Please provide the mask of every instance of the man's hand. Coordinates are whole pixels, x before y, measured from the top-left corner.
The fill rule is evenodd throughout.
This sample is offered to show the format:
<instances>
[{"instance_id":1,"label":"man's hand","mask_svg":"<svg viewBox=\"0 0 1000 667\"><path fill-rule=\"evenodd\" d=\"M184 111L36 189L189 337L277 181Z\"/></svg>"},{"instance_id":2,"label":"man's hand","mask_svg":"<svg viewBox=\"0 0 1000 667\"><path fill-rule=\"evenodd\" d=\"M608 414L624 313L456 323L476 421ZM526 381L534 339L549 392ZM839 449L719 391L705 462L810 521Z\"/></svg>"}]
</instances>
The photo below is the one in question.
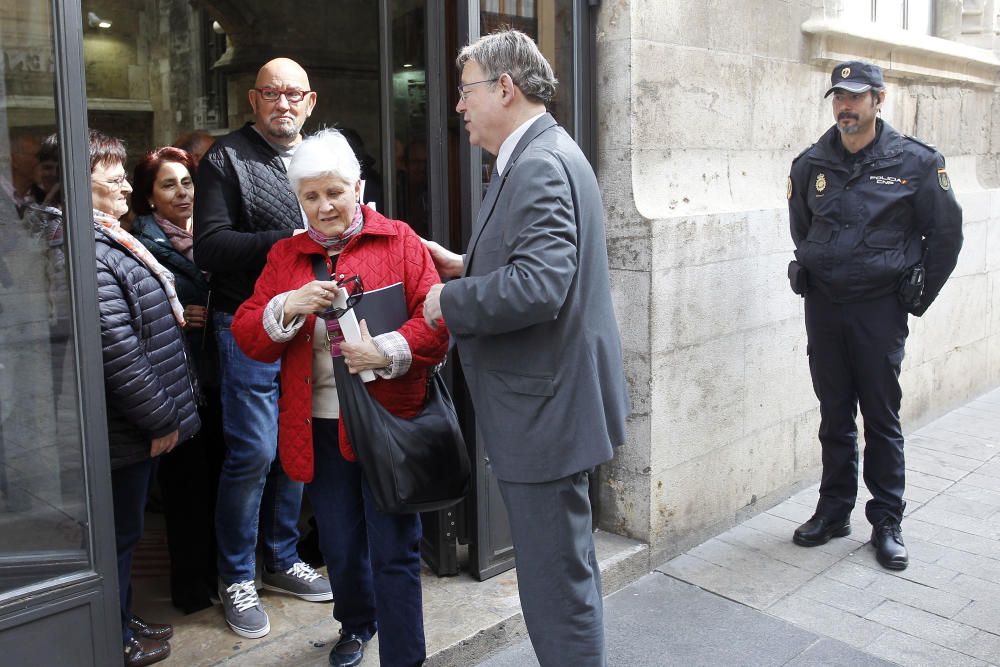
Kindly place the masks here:
<instances>
[{"instance_id":1,"label":"man's hand","mask_svg":"<svg viewBox=\"0 0 1000 667\"><path fill-rule=\"evenodd\" d=\"M379 369L389 366L390 360L382 354L374 343L368 329L366 320L362 319L359 323L361 342L354 344L343 341L339 345L350 374L356 374L364 370Z\"/></svg>"},{"instance_id":2,"label":"man's hand","mask_svg":"<svg viewBox=\"0 0 1000 667\"><path fill-rule=\"evenodd\" d=\"M184 307L184 318L186 322L186 327L192 329L203 329L207 321L207 307L193 304L190 304Z\"/></svg>"},{"instance_id":3,"label":"man's hand","mask_svg":"<svg viewBox=\"0 0 1000 667\"><path fill-rule=\"evenodd\" d=\"M151 445L150 456L155 457L170 451L176 446L179 435L179 430L177 430L161 437L152 439Z\"/></svg>"},{"instance_id":4,"label":"man's hand","mask_svg":"<svg viewBox=\"0 0 1000 667\"><path fill-rule=\"evenodd\" d=\"M432 286L429 290L425 298L423 305L423 313L425 321L431 329L437 329L439 320L443 321L443 315L440 304L440 295L444 285L439 283Z\"/></svg>"},{"instance_id":5,"label":"man's hand","mask_svg":"<svg viewBox=\"0 0 1000 667\"><path fill-rule=\"evenodd\" d=\"M421 238L421 240L428 249L430 253L441 278L446 279L452 278L460 276L464 269L464 256L457 254L446 249L438 243Z\"/></svg>"}]
</instances>

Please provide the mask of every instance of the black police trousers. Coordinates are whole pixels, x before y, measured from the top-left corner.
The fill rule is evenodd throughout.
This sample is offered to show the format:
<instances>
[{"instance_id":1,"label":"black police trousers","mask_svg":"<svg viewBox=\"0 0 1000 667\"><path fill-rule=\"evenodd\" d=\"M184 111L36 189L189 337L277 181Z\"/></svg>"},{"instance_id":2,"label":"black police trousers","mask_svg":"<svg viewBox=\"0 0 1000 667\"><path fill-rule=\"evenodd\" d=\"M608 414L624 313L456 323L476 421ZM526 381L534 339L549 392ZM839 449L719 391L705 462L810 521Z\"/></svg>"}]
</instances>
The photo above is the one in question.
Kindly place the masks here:
<instances>
[{"instance_id":1,"label":"black police trousers","mask_svg":"<svg viewBox=\"0 0 1000 667\"><path fill-rule=\"evenodd\" d=\"M866 516L873 525L890 516L901 523L905 503L903 497L905 480L904 443L899 417L901 398L899 376L908 329L907 313L893 294L857 303L834 303L817 289L811 289L805 297L805 317L810 371L815 392L820 403L821 421L819 432L823 469L817 514L835 519L846 518L855 507L858 485L858 454L856 417L859 404L863 416L865 445L863 479L873 497L866 505Z\"/></svg>"}]
</instances>

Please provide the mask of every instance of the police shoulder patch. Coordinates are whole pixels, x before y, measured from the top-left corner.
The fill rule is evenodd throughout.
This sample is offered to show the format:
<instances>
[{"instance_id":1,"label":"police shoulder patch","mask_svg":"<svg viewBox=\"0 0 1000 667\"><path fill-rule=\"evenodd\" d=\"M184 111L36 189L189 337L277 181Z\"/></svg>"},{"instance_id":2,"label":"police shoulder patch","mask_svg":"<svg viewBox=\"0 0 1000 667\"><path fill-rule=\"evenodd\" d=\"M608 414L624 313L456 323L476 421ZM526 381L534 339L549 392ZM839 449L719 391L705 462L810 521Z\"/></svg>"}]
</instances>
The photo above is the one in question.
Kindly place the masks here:
<instances>
[{"instance_id":1,"label":"police shoulder patch","mask_svg":"<svg viewBox=\"0 0 1000 667\"><path fill-rule=\"evenodd\" d=\"M793 181L790 175L787 180L786 197L790 200L793 194Z\"/></svg>"},{"instance_id":2,"label":"police shoulder patch","mask_svg":"<svg viewBox=\"0 0 1000 667\"><path fill-rule=\"evenodd\" d=\"M945 168L938 168L937 171L938 182L941 189L946 191L950 189L950 180L948 176Z\"/></svg>"}]
</instances>

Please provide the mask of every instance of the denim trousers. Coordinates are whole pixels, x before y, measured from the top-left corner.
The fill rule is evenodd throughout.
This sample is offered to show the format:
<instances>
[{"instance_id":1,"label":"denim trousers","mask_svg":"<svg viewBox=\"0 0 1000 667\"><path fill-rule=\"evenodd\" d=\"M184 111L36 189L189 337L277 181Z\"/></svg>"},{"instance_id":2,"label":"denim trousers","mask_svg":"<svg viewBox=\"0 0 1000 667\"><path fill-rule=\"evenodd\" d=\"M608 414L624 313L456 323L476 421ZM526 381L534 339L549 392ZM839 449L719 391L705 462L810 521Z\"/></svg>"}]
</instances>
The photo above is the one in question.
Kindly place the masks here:
<instances>
[{"instance_id":1,"label":"denim trousers","mask_svg":"<svg viewBox=\"0 0 1000 667\"><path fill-rule=\"evenodd\" d=\"M134 635L128 625L128 620L131 614L132 589L130 584L132 562L134 551L143 534L145 509L149 488L156 470L158 459L149 458L143 461L112 470L111 475L119 593L123 645Z\"/></svg>"},{"instance_id":2,"label":"denim trousers","mask_svg":"<svg viewBox=\"0 0 1000 667\"><path fill-rule=\"evenodd\" d=\"M255 579L258 530L263 544L264 567L270 571L285 571L300 560L296 550L299 517L303 488L302 483L290 480L283 470L277 456L279 363L262 363L245 356L234 340L231 330L232 314L216 312L213 317L220 357L223 428L226 450L219 482L216 512L216 532L219 576L225 585Z\"/></svg>"},{"instance_id":3,"label":"denim trousers","mask_svg":"<svg viewBox=\"0 0 1000 667\"><path fill-rule=\"evenodd\" d=\"M380 665L395 667L409 667L423 665L426 655L422 610L422 593L420 577L420 552L421 526L418 514L383 514L377 510L359 464L345 460L338 449L338 420L313 418L314 478L306 487L317 521L321 551L327 567L335 602L333 615L345 632L356 634L366 641L378 631Z\"/></svg>"}]
</instances>

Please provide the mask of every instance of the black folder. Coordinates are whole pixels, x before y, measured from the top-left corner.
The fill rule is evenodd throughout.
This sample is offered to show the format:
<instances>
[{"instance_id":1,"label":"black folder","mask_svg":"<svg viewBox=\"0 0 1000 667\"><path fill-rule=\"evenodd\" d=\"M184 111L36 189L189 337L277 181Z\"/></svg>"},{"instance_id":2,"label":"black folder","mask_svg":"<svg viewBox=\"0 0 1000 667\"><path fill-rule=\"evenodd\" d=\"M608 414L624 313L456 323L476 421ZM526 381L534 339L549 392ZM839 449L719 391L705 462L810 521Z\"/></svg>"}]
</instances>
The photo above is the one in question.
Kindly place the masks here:
<instances>
[{"instance_id":1,"label":"black folder","mask_svg":"<svg viewBox=\"0 0 1000 667\"><path fill-rule=\"evenodd\" d=\"M405 296L402 282L385 287L370 291L365 291L361 299L353 308L359 323L362 319L366 320L368 329L372 337L398 329L410 318L406 306Z\"/></svg>"}]
</instances>

